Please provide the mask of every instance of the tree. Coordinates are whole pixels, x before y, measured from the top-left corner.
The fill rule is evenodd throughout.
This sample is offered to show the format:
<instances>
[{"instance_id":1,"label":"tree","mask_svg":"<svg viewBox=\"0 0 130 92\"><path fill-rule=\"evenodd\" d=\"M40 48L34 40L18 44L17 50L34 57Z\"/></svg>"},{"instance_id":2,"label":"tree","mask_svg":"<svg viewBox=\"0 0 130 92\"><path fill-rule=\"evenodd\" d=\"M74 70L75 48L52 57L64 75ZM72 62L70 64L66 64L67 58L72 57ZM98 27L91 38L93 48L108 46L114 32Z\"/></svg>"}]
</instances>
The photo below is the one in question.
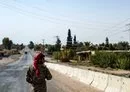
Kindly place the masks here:
<instances>
[{"instance_id":1,"label":"tree","mask_svg":"<svg viewBox=\"0 0 130 92\"><path fill-rule=\"evenodd\" d=\"M114 46L112 45L114 44L109 44L109 50L115 50Z\"/></svg>"},{"instance_id":2,"label":"tree","mask_svg":"<svg viewBox=\"0 0 130 92\"><path fill-rule=\"evenodd\" d=\"M73 40L74 43L72 44L76 45L77 43L76 39L76 35L74 35L74 42Z\"/></svg>"},{"instance_id":3,"label":"tree","mask_svg":"<svg viewBox=\"0 0 130 92\"><path fill-rule=\"evenodd\" d=\"M48 52L52 52L51 53L55 51L56 51L55 46L53 45L49 45L48 48Z\"/></svg>"},{"instance_id":4,"label":"tree","mask_svg":"<svg viewBox=\"0 0 130 92\"><path fill-rule=\"evenodd\" d=\"M31 50L32 49L34 48L34 44L31 40L28 46Z\"/></svg>"},{"instance_id":5,"label":"tree","mask_svg":"<svg viewBox=\"0 0 130 92\"><path fill-rule=\"evenodd\" d=\"M84 44L87 51L91 45L91 43L89 42L84 42Z\"/></svg>"},{"instance_id":6,"label":"tree","mask_svg":"<svg viewBox=\"0 0 130 92\"><path fill-rule=\"evenodd\" d=\"M8 37L4 37L6 38L2 38L4 39L2 40L4 48L10 50L12 46L13 43L12 40L11 41Z\"/></svg>"},{"instance_id":7,"label":"tree","mask_svg":"<svg viewBox=\"0 0 130 92\"><path fill-rule=\"evenodd\" d=\"M129 48L129 43L125 41L120 41L122 42L118 42L118 49L121 50L128 50Z\"/></svg>"},{"instance_id":8,"label":"tree","mask_svg":"<svg viewBox=\"0 0 130 92\"><path fill-rule=\"evenodd\" d=\"M34 47L34 50L37 51L41 49L41 46L38 44L37 43Z\"/></svg>"},{"instance_id":9,"label":"tree","mask_svg":"<svg viewBox=\"0 0 130 92\"><path fill-rule=\"evenodd\" d=\"M77 46L76 35L74 35L73 44L73 49L76 50Z\"/></svg>"},{"instance_id":10,"label":"tree","mask_svg":"<svg viewBox=\"0 0 130 92\"><path fill-rule=\"evenodd\" d=\"M57 40L55 46L56 50L59 51L60 51L61 45L61 41L57 35Z\"/></svg>"},{"instance_id":11,"label":"tree","mask_svg":"<svg viewBox=\"0 0 130 92\"><path fill-rule=\"evenodd\" d=\"M20 46L20 50L22 50L25 46L24 47L23 42Z\"/></svg>"},{"instance_id":12,"label":"tree","mask_svg":"<svg viewBox=\"0 0 130 92\"><path fill-rule=\"evenodd\" d=\"M89 42L84 42L84 43L86 47L90 47L91 43Z\"/></svg>"},{"instance_id":13,"label":"tree","mask_svg":"<svg viewBox=\"0 0 130 92\"><path fill-rule=\"evenodd\" d=\"M89 48L89 50L96 50L97 49L96 45L94 45L92 44Z\"/></svg>"},{"instance_id":14,"label":"tree","mask_svg":"<svg viewBox=\"0 0 130 92\"><path fill-rule=\"evenodd\" d=\"M8 47L9 51L11 49L13 44L12 40L9 40Z\"/></svg>"},{"instance_id":15,"label":"tree","mask_svg":"<svg viewBox=\"0 0 130 92\"><path fill-rule=\"evenodd\" d=\"M78 47L83 47L84 46L83 42L78 42L77 45L78 43Z\"/></svg>"},{"instance_id":16,"label":"tree","mask_svg":"<svg viewBox=\"0 0 130 92\"><path fill-rule=\"evenodd\" d=\"M109 40L107 36L106 38L106 42L105 46L108 47L109 47Z\"/></svg>"},{"instance_id":17,"label":"tree","mask_svg":"<svg viewBox=\"0 0 130 92\"><path fill-rule=\"evenodd\" d=\"M116 43L113 44L114 50L118 50L118 44Z\"/></svg>"},{"instance_id":18,"label":"tree","mask_svg":"<svg viewBox=\"0 0 130 92\"><path fill-rule=\"evenodd\" d=\"M72 46L72 40L71 31L72 30L68 29L68 33L67 42L67 48L71 48Z\"/></svg>"},{"instance_id":19,"label":"tree","mask_svg":"<svg viewBox=\"0 0 130 92\"><path fill-rule=\"evenodd\" d=\"M104 50L105 46L105 43L101 43L100 45L99 43L98 50Z\"/></svg>"}]
</instances>

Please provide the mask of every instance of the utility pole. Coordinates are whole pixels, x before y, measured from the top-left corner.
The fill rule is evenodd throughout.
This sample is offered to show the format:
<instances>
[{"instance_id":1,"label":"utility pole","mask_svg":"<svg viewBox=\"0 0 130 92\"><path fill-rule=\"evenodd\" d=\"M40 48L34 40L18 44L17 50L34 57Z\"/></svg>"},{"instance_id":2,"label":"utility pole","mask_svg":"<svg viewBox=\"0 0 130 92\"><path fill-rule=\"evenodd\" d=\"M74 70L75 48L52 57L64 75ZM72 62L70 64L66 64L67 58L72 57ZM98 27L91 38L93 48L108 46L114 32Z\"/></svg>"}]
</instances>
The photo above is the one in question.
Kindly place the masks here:
<instances>
[{"instance_id":1,"label":"utility pole","mask_svg":"<svg viewBox=\"0 0 130 92\"><path fill-rule=\"evenodd\" d=\"M45 40L45 39L42 39L43 44L44 46Z\"/></svg>"},{"instance_id":2,"label":"utility pole","mask_svg":"<svg viewBox=\"0 0 130 92\"><path fill-rule=\"evenodd\" d=\"M59 58L58 55L58 50L57 52L57 63ZM55 36L56 39L59 39L59 36Z\"/></svg>"},{"instance_id":3,"label":"utility pole","mask_svg":"<svg viewBox=\"0 0 130 92\"><path fill-rule=\"evenodd\" d=\"M44 41L46 40L42 39L43 43L43 45L41 45L41 51L43 54L45 50Z\"/></svg>"},{"instance_id":4,"label":"utility pole","mask_svg":"<svg viewBox=\"0 0 130 92\"><path fill-rule=\"evenodd\" d=\"M130 23L125 25L128 26L128 30L127 30L129 33L129 51L130 49Z\"/></svg>"},{"instance_id":5,"label":"utility pole","mask_svg":"<svg viewBox=\"0 0 130 92\"><path fill-rule=\"evenodd\" d=\"M127 30L129 33L129 46L130 44L130 23L125 25L128 26L128 30Z\"/></svg>"}]
</instances>

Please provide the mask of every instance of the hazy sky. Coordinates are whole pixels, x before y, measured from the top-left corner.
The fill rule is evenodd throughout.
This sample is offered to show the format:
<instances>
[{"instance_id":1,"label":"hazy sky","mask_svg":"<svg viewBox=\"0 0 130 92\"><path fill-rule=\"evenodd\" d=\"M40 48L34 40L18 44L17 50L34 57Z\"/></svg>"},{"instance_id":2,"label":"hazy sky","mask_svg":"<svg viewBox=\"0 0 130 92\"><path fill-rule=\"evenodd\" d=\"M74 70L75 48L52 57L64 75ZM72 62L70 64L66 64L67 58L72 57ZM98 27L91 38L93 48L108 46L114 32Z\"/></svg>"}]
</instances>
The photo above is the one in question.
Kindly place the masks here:
<instances>
[{"instance_id":1,"label":"hazy sky","mask_svg":"<svg viewBox=\"0 0 130 92\"><path fill-rule=\"evenodd\" d=\"M125 41L129 41L129 36L128 31L124 31L128 29L128 25L127 27L126 24L130 23L130 0L0 0L0 42L1 44L3 38L5 37L9 37L15 43L21 43L28 44L30 40L31 41L35 43L41 43L44 38L46 43L54 44L56 40L55 36L59 36L63 44L65 44L67 35L68 29L71 29L72 35L72 36L76 35L78 41L90 41L94 43L100 43L105 41L105 36L109 38L110 42Z\"/></svg>"}]
</instances>

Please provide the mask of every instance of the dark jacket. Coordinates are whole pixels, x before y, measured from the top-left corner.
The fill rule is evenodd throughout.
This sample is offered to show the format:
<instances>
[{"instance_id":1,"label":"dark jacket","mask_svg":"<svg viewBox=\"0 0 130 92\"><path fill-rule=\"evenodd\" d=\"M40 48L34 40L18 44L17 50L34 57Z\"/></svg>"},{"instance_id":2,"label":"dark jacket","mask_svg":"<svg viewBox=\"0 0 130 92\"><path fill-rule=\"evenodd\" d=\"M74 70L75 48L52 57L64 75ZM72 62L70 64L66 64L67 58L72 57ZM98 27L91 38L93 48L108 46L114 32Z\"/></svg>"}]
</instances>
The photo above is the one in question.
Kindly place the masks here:
<instances>
[{"instance_id":1,"label":"dark jacket","mask_svg":"<svg viewBox=\"0 0 130 92\"><path fill-rule=\"evenodd\" d=\"M40 76L38 77L36 76L35 69L34 70L33 66L30 66L27 72L26 79L27 82L31 84L32 84L32 85L34 88L34 92L46 92L46 80L44 79L51 80L52 78L52 76L48 68L44 65L40 65L38 66L40 71ZM41 91L35 91L37 90L39 90ZM44 90L45 91L42 91L40 90Z\"/></svg>"}]
</instances>

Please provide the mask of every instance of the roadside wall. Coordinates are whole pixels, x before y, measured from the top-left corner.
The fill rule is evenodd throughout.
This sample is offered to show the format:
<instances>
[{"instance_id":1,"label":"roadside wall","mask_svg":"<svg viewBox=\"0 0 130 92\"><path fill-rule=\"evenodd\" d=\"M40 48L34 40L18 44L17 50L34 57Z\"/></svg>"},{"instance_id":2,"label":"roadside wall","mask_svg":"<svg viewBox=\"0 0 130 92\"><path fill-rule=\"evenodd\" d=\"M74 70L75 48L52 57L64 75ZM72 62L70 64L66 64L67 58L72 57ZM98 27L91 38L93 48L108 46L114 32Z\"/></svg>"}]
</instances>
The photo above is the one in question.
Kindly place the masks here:
<instances>
[{"instance_id":1,"label":"roadside wall","mask_svg":"<svg viewBox=\"0 0 130 92\"><path fill-rule=\"evenodd\" d=\"M85 70L77 68L73 68L68 66L57 64L50 63L46 63L47 67L51 69L55 70L61 73L73 78L74 79L79 80L79 81L91 86L92 86L99 89L100 90L104 91L105 92L130 92L130 79L128 78L121 77L108 74L101 73L88 70Z\"/></svg>"}]
</instances>

